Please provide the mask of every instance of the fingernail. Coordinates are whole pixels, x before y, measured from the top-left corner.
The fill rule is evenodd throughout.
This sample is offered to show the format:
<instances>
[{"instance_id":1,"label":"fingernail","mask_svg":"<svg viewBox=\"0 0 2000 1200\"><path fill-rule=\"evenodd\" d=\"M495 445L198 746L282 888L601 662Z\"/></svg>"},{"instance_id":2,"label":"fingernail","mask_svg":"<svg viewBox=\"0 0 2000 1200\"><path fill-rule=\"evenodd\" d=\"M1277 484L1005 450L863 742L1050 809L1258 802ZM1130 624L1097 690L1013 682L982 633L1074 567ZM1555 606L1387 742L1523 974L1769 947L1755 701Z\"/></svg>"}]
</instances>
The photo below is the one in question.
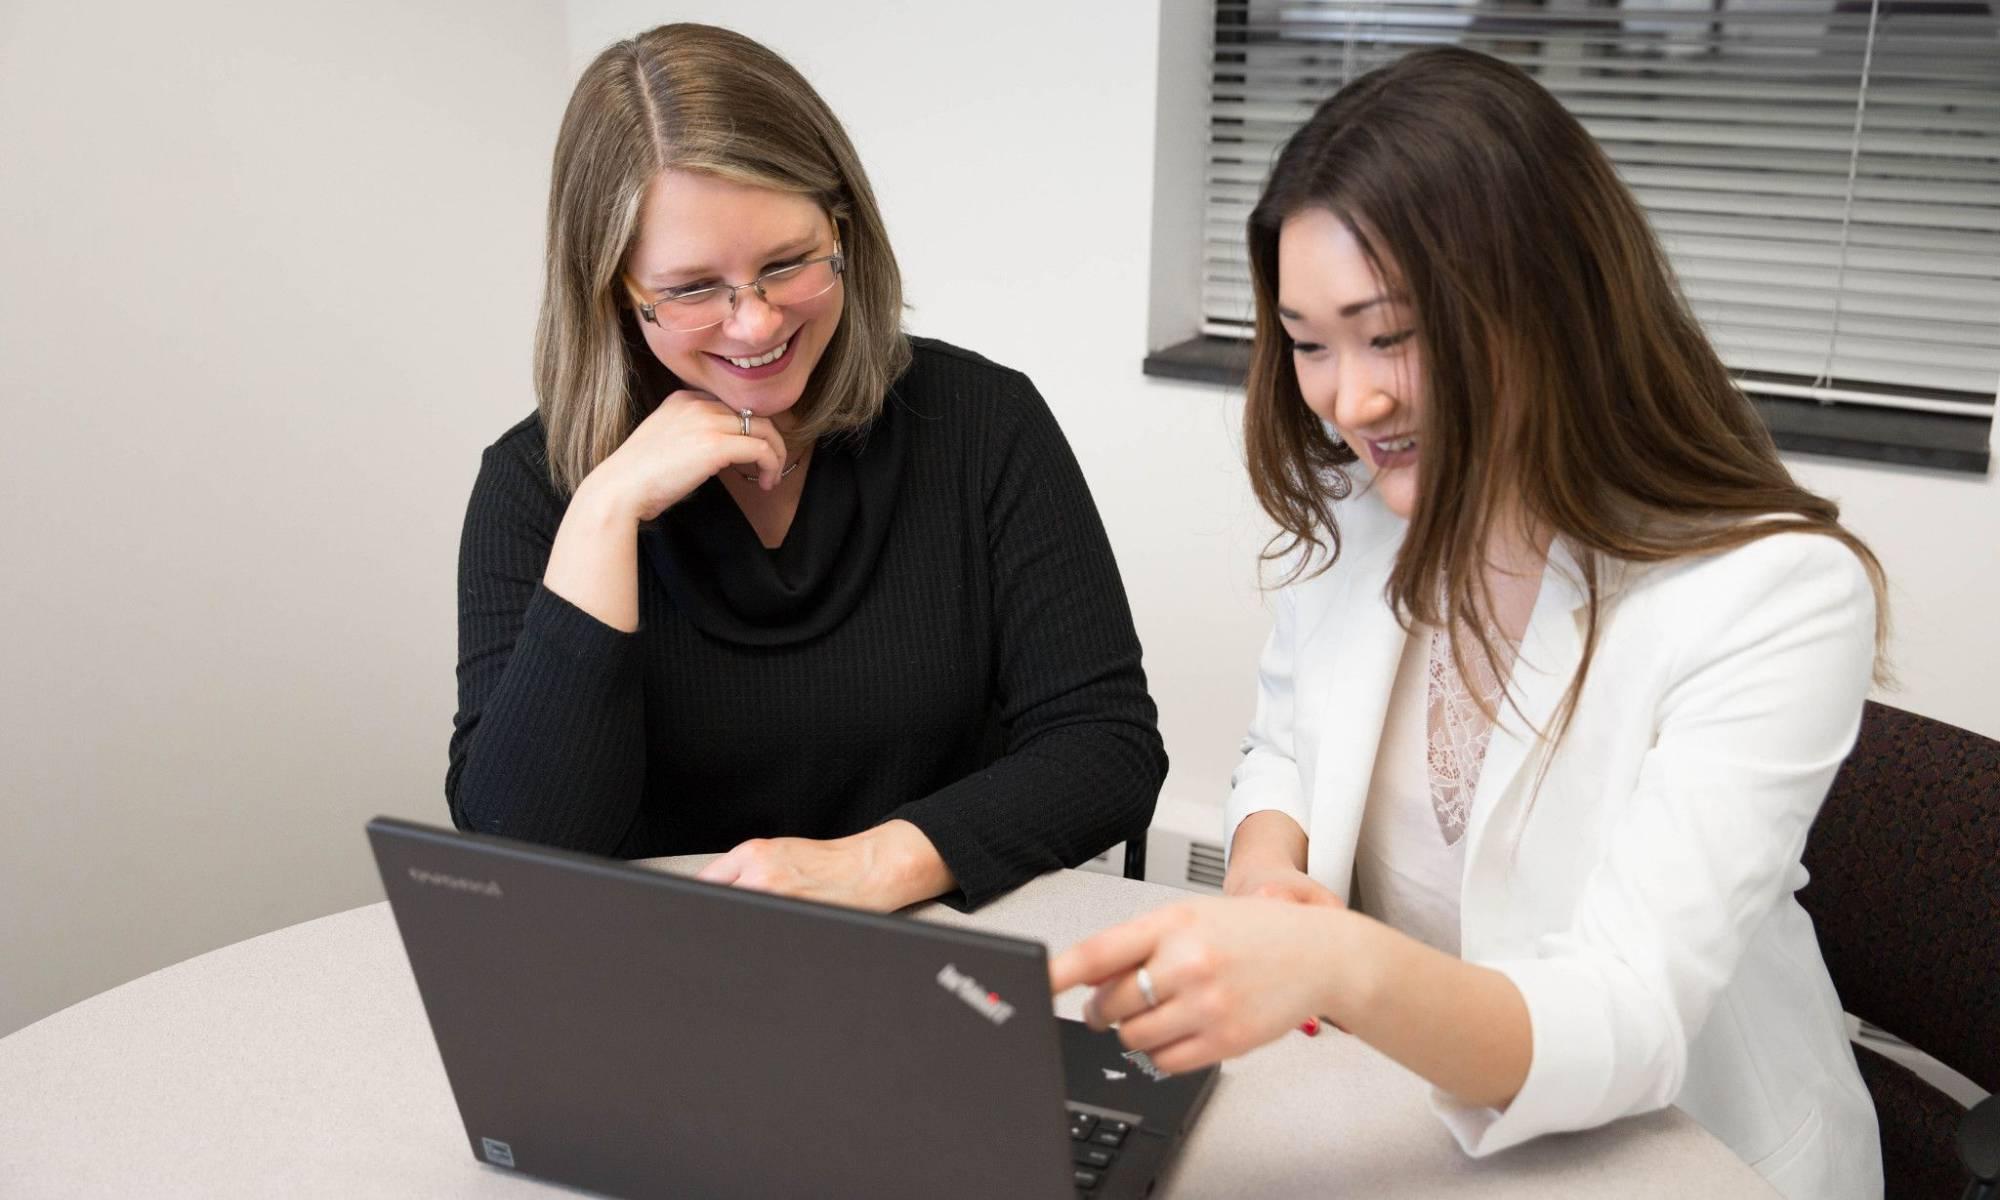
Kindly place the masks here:
<instances>
[{"instance_id":1,"label":"fingernail","mask_svg":"<svg viewBox=\"0 0 2000 1200\"><path fill-rule=\"evenodd\" d=\"M1308 1017L1299 1027L1300 1031L1311 1037L1317 1037L1320 1027L1317 1019Z\"/></svg>"}]
</instances>

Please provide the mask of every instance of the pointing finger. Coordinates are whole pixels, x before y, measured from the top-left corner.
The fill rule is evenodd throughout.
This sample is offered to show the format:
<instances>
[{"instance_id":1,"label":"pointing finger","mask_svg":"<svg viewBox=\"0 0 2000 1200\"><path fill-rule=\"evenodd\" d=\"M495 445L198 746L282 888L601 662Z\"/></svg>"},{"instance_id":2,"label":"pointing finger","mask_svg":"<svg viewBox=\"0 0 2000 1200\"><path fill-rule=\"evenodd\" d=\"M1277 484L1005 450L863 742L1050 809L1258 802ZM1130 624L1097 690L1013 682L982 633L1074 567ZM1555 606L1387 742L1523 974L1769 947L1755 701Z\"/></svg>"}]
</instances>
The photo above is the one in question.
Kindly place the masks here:
<instances>
[{"instance_id":1,"label":"pointing finger","mask_svg":"<svg viewBox=\"0 0 2000 1200\"><path fill-rule=\"evenodd\" d=\"M1135 969L1149 958L1158 943L1168 917L1175 910L1171 908L1147 914L1094 935L1062 952L1050 962L1051 989L1056 995L1078 985L1100 983L1119 973Z\"/></svg>"}]
</instances>

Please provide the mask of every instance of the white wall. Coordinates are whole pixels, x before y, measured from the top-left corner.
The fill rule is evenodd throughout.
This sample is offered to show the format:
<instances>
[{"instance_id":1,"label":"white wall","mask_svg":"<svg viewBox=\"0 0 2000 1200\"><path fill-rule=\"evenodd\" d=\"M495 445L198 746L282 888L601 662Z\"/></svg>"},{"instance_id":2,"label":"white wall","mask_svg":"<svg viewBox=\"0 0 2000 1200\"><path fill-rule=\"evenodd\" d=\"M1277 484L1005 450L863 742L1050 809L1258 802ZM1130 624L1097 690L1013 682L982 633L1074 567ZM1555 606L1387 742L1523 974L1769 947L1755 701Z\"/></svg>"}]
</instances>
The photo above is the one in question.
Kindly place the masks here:
<instances>
[{"instance_id":1,"label":"white wall","mask_svg":"<svg viewBox=\"0 0 2000 1200\"><path fill-rule=\"evenodd\" d=\"M443 820L441 781L453 690L452 576L458 525L479 448L531 405L526 375L546 166L569 82L602 44L665 19L730 23L792 57L840 112L869 166L907 275L912 325L1028 371L1051 401L1088 473L1126 575L1173 764L1169 795L1218 805L1250 705L1253 662L1265 628L1253 558L1266 533L1240 470L1237 399L1222 390L1143 379L1153 222L1186 219L1155 200L1154 171L1186 170L1187 153L1154 158L1162 2L1173 20L1169 98L1182 112L1202 65L1182 0L1020 0L1000 8L938 3L554 3L317 6L308 20L210 0L173 6L14 0L0 20L0 377L11 435L0 450L0 681L0 1034L103 987L231 940L377 897L359 824L377 810ZM2000 496L1996 484L1813 461L1797 465L1808 482L1839 497L1898 579L1903 704L2000 736L1986 681L2000 677L1990 612L2000 589Z\"/></svg>"},{"instance_id":2,"label":"white wall","mask_svg":"<svg viewBox=\"0 0 2000 1200\"><path fill-rule=\"evenodd\" d=\"M360 827L377 811L444 820L441 780L454 695L454 567L458 527L480 447L533 406L528 371L548 159L566 90L560 6L540 0L367 0L354 4L10 0L0 8L0 377L7 427L0 445L0 839L0 1035L108 986L221 944L380 897Z\"/></svg>"}]
</instances>

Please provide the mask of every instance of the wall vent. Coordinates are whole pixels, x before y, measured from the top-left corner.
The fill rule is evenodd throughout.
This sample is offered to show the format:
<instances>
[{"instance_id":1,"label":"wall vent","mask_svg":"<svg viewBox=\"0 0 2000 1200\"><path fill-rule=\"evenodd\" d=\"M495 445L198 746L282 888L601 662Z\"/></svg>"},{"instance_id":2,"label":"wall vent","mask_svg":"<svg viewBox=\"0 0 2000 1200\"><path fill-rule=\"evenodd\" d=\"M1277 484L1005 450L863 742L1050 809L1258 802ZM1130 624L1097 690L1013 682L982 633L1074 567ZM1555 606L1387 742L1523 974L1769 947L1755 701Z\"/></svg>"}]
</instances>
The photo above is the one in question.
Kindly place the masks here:
<instances>
[{"instance_id":1,"label":"wall vent","mask_svg":"<svg viewBox=\"0 0 2000 1200\"><path fill-rule=\"evenodd\" d=\"M1220 891L1223 885L1225 865L1223 848L1216 842L1204 840L1190 840L1187 851L1184 876L1188 885Z\"/></svg>"}]
</instances>

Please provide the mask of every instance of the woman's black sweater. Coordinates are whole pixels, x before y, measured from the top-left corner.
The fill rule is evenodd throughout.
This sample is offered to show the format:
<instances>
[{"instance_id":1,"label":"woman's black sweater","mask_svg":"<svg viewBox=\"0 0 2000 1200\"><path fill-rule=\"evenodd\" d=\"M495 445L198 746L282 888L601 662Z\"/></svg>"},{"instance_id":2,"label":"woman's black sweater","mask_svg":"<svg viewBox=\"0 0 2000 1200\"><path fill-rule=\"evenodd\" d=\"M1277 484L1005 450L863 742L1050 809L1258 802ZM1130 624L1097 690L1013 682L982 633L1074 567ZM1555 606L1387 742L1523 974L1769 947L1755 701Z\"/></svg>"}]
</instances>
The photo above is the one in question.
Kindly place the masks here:
<instances>
[{"instance_id":1,"label":"woman's black sweater","mask_svg":"<svg viewBox=\"0 0 2000 1200\"><path fill-rule=\"evenodd\" d=\"M781 547L768 551L716 479L640 531L639 631L617 632L540 585L567 499L550 482L540 418L522 421L486 451L465 519L459 570L459 702L445 787L458 826L623 858L725 850L752 836L840 837L903 817L927 834L972 907L1048 869L1077 864L1147 828L1167 766L1130 613L1108 541L1075 460L1047 406L1025 376L943 343L913 338L914 360L865 434L825 439L814 452L795 519Z\"/></svg>"}]
</instances>

